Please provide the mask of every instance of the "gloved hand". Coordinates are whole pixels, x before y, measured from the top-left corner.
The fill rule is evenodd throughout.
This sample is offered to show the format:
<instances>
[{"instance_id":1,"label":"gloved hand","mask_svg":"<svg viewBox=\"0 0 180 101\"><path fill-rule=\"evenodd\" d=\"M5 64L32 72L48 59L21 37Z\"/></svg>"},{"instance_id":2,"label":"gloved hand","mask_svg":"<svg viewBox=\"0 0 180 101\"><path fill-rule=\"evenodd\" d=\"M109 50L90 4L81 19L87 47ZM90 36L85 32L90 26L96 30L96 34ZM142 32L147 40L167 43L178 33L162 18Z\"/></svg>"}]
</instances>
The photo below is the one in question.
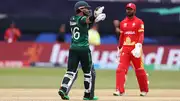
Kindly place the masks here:
<instances>
[{"instance_id":1,"label":"gloved hand","mask_svg":"<svg viewBox=\"0 0 180 101\"><path fill-rule=\"evenodd\" d=\"M104 8L104 6L100 7L101 6L97 7L94 11L94 17L96 17L103 12Z\"/></svg>"},{"instance_id":2,"label":"gloved hand","mask_svg":"<svg viewBox=\"0 0 180 101\"><path fill-rule=\"evenodd\" d=\"M136 42L135 47L131 52L134 57L139 58L140 58L140 57L142 53L142 44L141 43L137 43Z\"/></svg>"},{"instance_id":3,"label":"gloved hand","mask_svg":"<svg viewBox=\"0 0 180 101\"><path fill-rule=\"evenodd\" d=\"M104 13L99 14L95 19L95 22L97 22L105 20L106 16L106 14Z\"/></svg>"}]
</instances>

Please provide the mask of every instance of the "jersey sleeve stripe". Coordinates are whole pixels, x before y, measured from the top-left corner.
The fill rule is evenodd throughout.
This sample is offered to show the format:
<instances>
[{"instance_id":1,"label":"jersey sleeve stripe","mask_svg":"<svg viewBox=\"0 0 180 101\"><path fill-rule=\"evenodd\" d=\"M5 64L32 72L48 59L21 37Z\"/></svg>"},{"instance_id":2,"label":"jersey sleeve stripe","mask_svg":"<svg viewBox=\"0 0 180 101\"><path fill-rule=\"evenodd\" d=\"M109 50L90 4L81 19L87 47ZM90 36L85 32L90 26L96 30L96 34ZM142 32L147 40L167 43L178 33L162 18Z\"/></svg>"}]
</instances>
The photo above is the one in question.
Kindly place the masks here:
<instances>
[{"instance_id":1,"label":"jersey sleeve stripe","mask_svg":"<svg viewBox=\"0 0 180 101\"><path fill-rule=\"evenodd\" d=\"M139 29L138 32L141 33L139 32L144 32L144 29Z\"/></svg>"}]
</instances>

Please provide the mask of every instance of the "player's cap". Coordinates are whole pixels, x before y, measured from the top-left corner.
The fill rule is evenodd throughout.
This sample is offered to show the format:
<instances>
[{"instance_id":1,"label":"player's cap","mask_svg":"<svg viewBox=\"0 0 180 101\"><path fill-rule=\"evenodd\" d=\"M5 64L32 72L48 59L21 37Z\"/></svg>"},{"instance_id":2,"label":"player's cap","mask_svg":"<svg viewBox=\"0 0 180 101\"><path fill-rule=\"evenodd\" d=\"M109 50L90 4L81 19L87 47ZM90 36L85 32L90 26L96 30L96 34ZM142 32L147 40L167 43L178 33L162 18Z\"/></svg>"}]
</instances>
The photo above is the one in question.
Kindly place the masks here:
<instances>
[{"instance_id":1,"label":"player's cap","mask_svg":"<svg viewBox=\"0 0 180 101\"><path fill-rule=\"evenodd\" d=\"M84 1L79 1L75 4L74 8L76 12L79 8L80 7L84 7L82 6L89 8L92 6L88 6L90 5L86 2Z\"/></svg>"},{"instance_id":2,"label":"player's cap","mask_svg":"<svg viewBox=\"0 0 180 101\"><path fill-rule=\"evenodd\" d=\"M133 8L131 9L136 10L136 5L133 3L128 3L126 6L126 8Z\"/></svg>"}]
</instances>

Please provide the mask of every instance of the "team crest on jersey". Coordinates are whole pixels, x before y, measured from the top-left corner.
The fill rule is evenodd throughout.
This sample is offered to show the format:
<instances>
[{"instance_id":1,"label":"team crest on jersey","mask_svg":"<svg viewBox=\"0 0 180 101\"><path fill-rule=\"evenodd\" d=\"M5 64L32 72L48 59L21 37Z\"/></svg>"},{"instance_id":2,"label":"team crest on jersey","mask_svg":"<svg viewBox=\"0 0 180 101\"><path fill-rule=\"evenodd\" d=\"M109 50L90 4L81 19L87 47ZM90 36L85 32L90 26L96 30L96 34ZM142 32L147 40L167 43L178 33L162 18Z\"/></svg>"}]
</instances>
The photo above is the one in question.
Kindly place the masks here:
<instances>
[{"instance_id":1,"label":"team crest on jersey","mask_svg":"<svg viewBox=\"0 0 180 101\"><path fill-rule=\"evenodd\" d=\"M133 23L132 26L133 27L137 24Z\"/></svg>"},{"instance_id":2,"label":"team crest on jersey","mask_svg":"<svg viewBox=\"0 0 180 101\"><path fill-rule=\"evenodd\" d=\"M123 23L125 24L122 26L127 27L127 23Z\"/></svg>"}]
</instances>

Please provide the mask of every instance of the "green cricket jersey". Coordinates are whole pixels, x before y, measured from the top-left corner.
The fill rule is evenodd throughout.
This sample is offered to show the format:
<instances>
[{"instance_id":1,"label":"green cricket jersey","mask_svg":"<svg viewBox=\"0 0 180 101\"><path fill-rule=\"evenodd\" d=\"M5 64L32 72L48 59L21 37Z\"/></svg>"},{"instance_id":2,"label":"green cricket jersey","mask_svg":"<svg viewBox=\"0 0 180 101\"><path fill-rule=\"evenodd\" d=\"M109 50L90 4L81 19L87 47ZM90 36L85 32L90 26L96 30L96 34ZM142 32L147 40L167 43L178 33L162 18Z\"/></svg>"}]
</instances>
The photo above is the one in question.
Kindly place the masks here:
<instances>
[{"instance_id":1,"label":"green cricket jersey","mask_svg":"<svg viewBox=\"0 0 180 101\"><path fill-rule=\"evenodd\" d=\"M70 20L70 25L72 36L71 40L71 44L70 48L73 49L85 49L89 48L88 35L88 31L90 27L89 28L89 24L86 24L86 18L88 17L84 16L80 16L76 15L77 16L72 16Z\"/></svg>"}]
</instances>

